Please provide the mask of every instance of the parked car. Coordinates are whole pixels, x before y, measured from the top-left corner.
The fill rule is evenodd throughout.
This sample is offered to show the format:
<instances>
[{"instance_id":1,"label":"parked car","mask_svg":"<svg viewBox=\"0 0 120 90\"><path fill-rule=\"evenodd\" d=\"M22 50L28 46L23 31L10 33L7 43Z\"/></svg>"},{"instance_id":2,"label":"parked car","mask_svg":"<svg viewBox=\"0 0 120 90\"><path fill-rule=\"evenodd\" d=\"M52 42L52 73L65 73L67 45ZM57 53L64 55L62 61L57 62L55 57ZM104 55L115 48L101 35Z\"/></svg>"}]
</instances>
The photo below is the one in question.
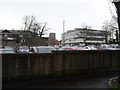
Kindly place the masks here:
<instances>
[{"instance_id":1,"label":"parked car","mask_svg":"<svg viewBox=\"0 0 120 90\"><path fill-rule=\"evenodd\" d=\"M102 50L102 48L98 45L94 47L98 50Z\"/></svg>"},{"instance_id":2,"label":"parked car","mask_svg":"<svg viewBox=\"0 0 120 90\"><path fill-rule=\"evenodd\" d=\"M74 48L72 47L67 46L69 47L63 47L64 50L74 50Z\"/></svg>"},{"instance_id":3,"label":"parked car","mask_svg":"<svg viewBox=\"0 0 120 90\"><path fill-rule=\"evenodd\" d=\"M0 52L1 54L6 53L15 53L14 50L6 49L0 49Z\"/></svg>"},{"instance_id":4,"label":"parked car","mask_svg":"<svg viewBox=\"0 0 120 90\"><path fill-rule=\"evenodd\" d=\"M4 46L4 49L7 50L14 50L14 48L10 46Z\"/></svg>"},{"instance_id":5,"label":"parked car","mask_svg":"<svg viewBox=\"0 0 120 90\"><path fill-rule=\"evenodd\" d=\"M93 46L86 46L82 49L85 50L96 50L98 49Z\"/></svg>"},{"instance_id":6,"label":"parked car","mask_svg":"<svg viewBox=\"0 0 120 90\"><path fill-rule=\"evenodd\" d=\"M27 46L20 46L17 51L19 53L30 53L30 48Z\"/></svg>"},{"instance_id":7,"label":"parked car","mask_svg":"<svg viewBox=\"0 0 120 90\"><path fill-rule=\"evenodd\" d=\"M85 48L81 47L75 46L74 45L73 50L83 50Z\"/></svg>"},{"instance_id":8,"label":"parked car","mask_svg":"<svg viewBox=\"0 0 120 90\"><path fill-rule=\"evenodd\" d=\"M102 45L100 46L102 50L117 50L115 46L114 48L114 46L105 44L106 45Z\"/></svg>"},{"instance_id":9,"label":"parked car","mask_svg":"<svg viewBox=\"0 0 120 90\"><path fill-rule=\"evenodd\" d=\"M50 53L55 50L57 50L53 47L49 46L35 46L31 47L33 48L35 53Z\"/></svg>"},{"instance_id":10,"label":"parked car","mask_svg":"<svg viewBox=\"0 0 120 90\"><path fill-rule=\"evenodd\" d=\"M120 46L116 46L116 50L120 50Z\"/></svg>"},{"instance_id":11,"label":"parked car","mask_svg":"<svg viewBox=\"0 0 120 90\"><path fill-rule=\"evenodd\" d=\"M56 50L61 51L66 50L64 48L60 47Z\"/></svg>"}]
</instances>

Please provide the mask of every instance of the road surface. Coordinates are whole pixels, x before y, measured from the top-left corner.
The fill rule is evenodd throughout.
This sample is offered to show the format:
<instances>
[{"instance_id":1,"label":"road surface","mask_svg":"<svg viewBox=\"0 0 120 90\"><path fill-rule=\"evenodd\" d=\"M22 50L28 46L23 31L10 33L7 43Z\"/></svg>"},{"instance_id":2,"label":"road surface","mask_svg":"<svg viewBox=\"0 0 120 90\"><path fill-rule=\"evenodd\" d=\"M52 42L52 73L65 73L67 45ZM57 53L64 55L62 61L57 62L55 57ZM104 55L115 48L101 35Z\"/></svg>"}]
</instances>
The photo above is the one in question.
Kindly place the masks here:
<instances>
[{"instance_id":1,"label":"road surface","mask_svg":"<svg viewBox=\"0 0 120 90\"><path fill-rule=\"evenodd\" d=\"M45 79L31 80L27 81L13 82L9 82L3 83L3 88L109 88L108 84L108 80L111 78L117 76L114 74L115 75L111 74L113 75L104 75L93 77L82 78L76 77L74 77L70 78L72 77L61 79Z\"/></svg>"}]
</instances>

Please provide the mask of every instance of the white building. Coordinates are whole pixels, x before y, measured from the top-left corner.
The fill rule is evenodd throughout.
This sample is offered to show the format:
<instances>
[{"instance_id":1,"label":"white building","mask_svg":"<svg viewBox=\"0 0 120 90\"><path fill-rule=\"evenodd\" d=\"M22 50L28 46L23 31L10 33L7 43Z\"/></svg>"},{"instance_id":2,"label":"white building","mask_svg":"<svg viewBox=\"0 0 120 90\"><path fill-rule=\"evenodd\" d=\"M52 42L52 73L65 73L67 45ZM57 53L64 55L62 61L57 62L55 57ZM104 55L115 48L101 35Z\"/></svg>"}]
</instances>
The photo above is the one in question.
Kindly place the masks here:
<instances>
[{"instance_id":1,"label":"white building","mask_svg":"<svg viewBox=\"0 0 120 90\"><path fill-rule=\"evenodd\" d=\"M68 45L74 46L75 45L82 46L90 44L97 44L106 43L106 39L104 38L107 38L108 42L110 40L110 36L111 36L110 32L108 32L100 30L85 29L79 28L75 28L74 30L70 30L62 34L62 44L65 45L70 44Z\"/></svg>"}]
</instances>

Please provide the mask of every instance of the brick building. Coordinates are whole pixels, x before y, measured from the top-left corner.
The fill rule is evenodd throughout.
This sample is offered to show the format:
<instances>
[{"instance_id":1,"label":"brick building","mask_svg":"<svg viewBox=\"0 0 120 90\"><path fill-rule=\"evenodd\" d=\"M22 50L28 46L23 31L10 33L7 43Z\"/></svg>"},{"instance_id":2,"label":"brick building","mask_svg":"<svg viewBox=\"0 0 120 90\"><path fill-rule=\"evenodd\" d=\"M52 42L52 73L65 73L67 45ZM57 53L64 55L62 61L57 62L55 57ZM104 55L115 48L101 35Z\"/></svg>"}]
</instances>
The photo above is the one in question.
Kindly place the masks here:
<instances>
[{"instance_id":1,"label":"brick building","mask_svg":"<svg viewBox=\"0 0 120 90\"><path fill-rule=\"evenodd\" d=\"M16 30L1 30L0 35L0 39L3 47L4 46L10 46L15 47L20 45L35 46L53 45L59 44L59 40L58 42L56 39L55 33L50 33L50 36L48 37L38 37L40 36L30 37L31 36L24 37L24 31ZM30 33L29 31L28 35Z\"/></svg>"}]
</instances>

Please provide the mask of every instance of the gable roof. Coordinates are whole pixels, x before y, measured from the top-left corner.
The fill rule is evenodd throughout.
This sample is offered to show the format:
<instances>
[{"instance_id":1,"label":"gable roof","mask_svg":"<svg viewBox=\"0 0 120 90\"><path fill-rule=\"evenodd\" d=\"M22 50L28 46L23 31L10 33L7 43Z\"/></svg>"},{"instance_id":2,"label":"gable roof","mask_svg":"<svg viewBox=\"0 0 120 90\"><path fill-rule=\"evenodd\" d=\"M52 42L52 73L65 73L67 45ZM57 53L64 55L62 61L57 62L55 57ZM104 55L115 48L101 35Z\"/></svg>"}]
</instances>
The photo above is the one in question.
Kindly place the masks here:
<instances>
[{"instance_id":1,"label":"gable roof","mask_svg":"<svg viewBox=\"0 0 120 90\"><path fill-rule=\"evenodd\" d=\"M11 33L11 32L7 30L3 30L2 33Z\"/></svg>"},{"instance_id":2,"label":"gable roof","mask_svg":"<svg viewBox=\"0 0 120 90\"><path fill-rule=\"evenodd\" d=\"M0 34L10 34L12 33L8 30L2 30L1 29Z\"/></svg>"}]
</instances>

